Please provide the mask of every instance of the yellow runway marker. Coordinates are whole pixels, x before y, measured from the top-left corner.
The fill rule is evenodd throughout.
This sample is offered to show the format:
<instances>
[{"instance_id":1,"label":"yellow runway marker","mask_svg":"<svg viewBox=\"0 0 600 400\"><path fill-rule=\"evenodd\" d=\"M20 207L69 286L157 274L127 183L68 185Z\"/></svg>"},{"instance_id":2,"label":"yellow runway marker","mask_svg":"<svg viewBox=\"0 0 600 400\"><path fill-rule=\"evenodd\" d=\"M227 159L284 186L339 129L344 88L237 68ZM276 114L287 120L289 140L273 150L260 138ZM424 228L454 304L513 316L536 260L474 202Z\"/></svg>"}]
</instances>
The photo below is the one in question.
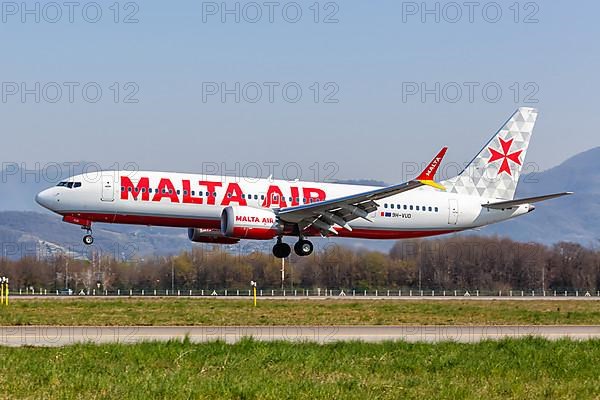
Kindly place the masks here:
<instances>
[{"instance_id":1,"label":"yellow runway marker","mask_svg":"<svg viewBox=\"0 0 600 400\"><path fill-rule=\"evenodd\" d=\"M0 305L8 305L9 303L9 284L8 286L9 281L7 277L3 277L1 278L0 279Z\"/></svg>"},{"instance_id":2,"label":"yellow runway marker","mask_svg":"<svg viewBox=\"0 0 600 400\"><path fill-rule=\"evenodd\" d=\"M251 281L251 284L253 288L253 304L255 308L257 305L257 288L256 290L257 283L255 281Z\"/></svg>"}]
</instances>

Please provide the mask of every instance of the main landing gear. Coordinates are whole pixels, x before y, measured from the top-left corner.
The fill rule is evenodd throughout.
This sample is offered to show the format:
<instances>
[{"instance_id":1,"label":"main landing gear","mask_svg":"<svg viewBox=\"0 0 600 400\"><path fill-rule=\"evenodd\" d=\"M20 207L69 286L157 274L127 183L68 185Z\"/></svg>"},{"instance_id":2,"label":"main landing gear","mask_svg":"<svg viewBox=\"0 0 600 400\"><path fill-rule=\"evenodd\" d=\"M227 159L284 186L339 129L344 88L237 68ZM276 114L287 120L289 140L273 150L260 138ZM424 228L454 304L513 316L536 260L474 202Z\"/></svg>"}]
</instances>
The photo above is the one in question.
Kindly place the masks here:
<instances>
[{"instance_id":1,"label":"main landing gear","mask_svg":"<svg viewBox=\"0 0 600 400\"><path fill-rule=\"evenodd\" d=\"M94 239L92 235L92 231L91 226L82 226L82 229L86 230L87 234L83 237L83 243L88 246L93 244L94 243Z\"/></svg>"},{"instance_id":2,"label":"main landing gear","mask_svg":"<svg viewBox=\"0 0 600 400\"><path fill-rule=\"evenodd\" d=\"M286 243L283 242L281 237L279 237L276 244L274 245L273 250L273 255L277 258L286 258L291 254L291 250L290 246Z\"/></svg>"},{"instance_id":3,"label":"main landing gear","mask_svg":"<svg viewBox=\"0 0 600 400\"><path fill-rule=\"evenodd\" d=\"M313 253L314 248L313 243L309 241L304 239L300 239L294 246L294 250L297 255L300 256L305 257L303 256L308 256Z\"/></svg>"},{"instance_id":4,"label":"main landing gear","mask_svg":"<svg viewBox=\"0 0 600 400\"><path fill-rule=\"evenodd\" d=\"M294 252L299 256L308 256L313 253L314 248L313 243L309 241L304 239L300 239L294 246ZM291 249L288 244L283 242L280 236L273 248L273 255L278 258L287 258L291 253Z\"/></svg>"}]
</instances>

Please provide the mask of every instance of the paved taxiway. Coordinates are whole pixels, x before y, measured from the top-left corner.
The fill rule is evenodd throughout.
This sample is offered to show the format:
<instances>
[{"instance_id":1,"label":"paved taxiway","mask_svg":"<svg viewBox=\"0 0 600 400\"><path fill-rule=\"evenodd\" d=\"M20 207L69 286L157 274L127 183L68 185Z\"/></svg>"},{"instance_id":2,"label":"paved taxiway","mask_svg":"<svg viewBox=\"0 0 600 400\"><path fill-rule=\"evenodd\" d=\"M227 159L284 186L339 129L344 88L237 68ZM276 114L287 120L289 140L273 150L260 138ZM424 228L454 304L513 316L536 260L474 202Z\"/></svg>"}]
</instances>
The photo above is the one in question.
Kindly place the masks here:
<instances>
[{"instance_id":1,"label":"paved taxiway","mask_svg":"<svg viewBox=\"0 0 600 400\"><path fill-rule=\"evenodd\" d=\"M197 343L221 340L232 344L247 336L262 341L272 341L279 340L299 342L306 341L324 343L339 341L358 340L366 342L378 342L392 340L403 340L411 342L429 342L452 341L470 343L488 339L517 338L531 336L541 337L553 340L564 338L582 340L595 338L600 340L600 326L328 326L311 326L217 327L70 327L46 326L16 326L12 327L0 327L0 345L9 346L60 346L84 342L101 343L133 343L145 341L183 340L186 336L191 341Z\"/></svg>"}]
</instances>

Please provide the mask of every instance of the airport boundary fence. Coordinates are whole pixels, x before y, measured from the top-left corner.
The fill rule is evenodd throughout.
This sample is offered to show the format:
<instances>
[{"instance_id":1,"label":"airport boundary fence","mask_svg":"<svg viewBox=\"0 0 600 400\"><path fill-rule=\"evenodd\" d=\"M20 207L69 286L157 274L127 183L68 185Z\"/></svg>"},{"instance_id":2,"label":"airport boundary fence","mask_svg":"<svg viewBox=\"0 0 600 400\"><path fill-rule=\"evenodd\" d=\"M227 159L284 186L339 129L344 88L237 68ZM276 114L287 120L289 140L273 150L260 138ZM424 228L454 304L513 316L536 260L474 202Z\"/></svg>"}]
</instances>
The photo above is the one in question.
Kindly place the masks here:
<instances>
[{"instance_id":1,"label":"airport boundary fence","mask_svg":"<svg viewBox=\"0 0 600 400\"><path fill-rule=\"evenodd\" d=\"M336 298L340 299L405 298L446 298L451 297L464 299L490 297L513 298L566 298L600 299L600 290L596 289L570 290L501 290L497 291L460 289L456 290L436 290L400 289L387 290L325 289L317 288L315 289L257 289L257 296L265 298ZM74 296L111 297L175 297L236 298L253 297L252 289L203 289L199 290L181 289L170 290L146 289L120 289L114 290L84 289L76 291L62 290L50 290L42 288L30 288L26 289L11 290L10 296L34 296L51 297Z\"/></svg>"}]
</instances>

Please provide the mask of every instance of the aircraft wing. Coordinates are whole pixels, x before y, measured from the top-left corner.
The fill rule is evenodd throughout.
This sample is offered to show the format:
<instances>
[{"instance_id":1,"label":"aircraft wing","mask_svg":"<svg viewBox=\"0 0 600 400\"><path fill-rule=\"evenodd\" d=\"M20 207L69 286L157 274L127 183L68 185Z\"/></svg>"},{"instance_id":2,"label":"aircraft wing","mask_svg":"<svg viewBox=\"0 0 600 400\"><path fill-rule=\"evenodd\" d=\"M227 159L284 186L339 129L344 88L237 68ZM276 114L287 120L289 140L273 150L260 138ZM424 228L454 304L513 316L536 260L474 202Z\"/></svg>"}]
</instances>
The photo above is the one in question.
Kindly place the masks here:
<instances>
[{"instance_id":1,"label":"aircraft wing","mask_svg":"<svg viewBox=\"0 0 600 400\"><path fill-rule=\"evenodd\" d=\"M511 200L504 201L493 203L482 204L483 207L493 209L504 209L512 207L521 205L534 203L552 199L568 195L572 195L574 192L563 192L559 193L546 195L527 198Z\"/></svg>"},{"instance_id":2,"label":"aircraft wing","mask_svg":"<svg viewBox=\"0 0 600 400\"><path fill-rule=\"evenodd\" d=\"M313 226L319 229L324 234L329 233L338 234L334 227L336 225L348 230L352 230L348 223L357 218L362 218L370 221L367 215L378 208L377 200L408 191L426 185L442 190L446 189L433 180L436 173L447 150L445 146L416 179L407 182L343 197L302 205L279 209L277 215L282 221L299 225L301 233L306 228Z\"/></svg>"}]
</instances>

